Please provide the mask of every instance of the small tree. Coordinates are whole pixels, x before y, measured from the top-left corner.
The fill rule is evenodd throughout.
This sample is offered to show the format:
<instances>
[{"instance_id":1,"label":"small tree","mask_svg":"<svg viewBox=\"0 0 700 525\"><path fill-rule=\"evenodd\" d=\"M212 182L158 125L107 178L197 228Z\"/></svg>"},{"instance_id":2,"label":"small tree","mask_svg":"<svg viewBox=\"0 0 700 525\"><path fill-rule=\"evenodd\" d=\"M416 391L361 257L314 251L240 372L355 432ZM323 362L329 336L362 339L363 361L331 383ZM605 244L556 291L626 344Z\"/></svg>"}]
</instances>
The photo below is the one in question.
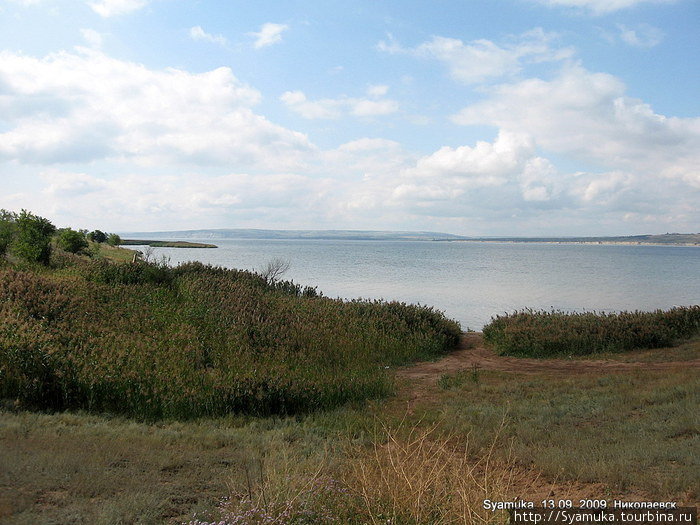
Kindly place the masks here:
<instances>
[{"instance_id":1,"label":"small tree","mask_svg":"<svg viewBox=\"0 0 700 525\"><path fill-rule=\"evenodd\" d=\"M119 246L121 243L121 239L119 235L114 233L110 233L107 237L107 243L113 246Z\"/></svg>"},{"instance_id":2,"label":"small tree","mask_svg":"<svg viewBox=\"0 0 700 525\"><path fill-rule=\"evenodd\" d=\"M103 232L99 230L95 230L87 234L88 241L89 240L98 243L104 243L107 239L107 235Z\"/></svg>"},{"instance_id":3,"label":"small tree","mask_svg":"<svg viewBox=\"0 0 700 525\"><path fill-rule=\"evenodd\" d=\"M17 256L30 262L36 262L48 264L51 252L51 238L56 229L54 225L47 219L33 214L23 209L16 219L16 231L10 247L12 253Z\"/></svg>"},{"instance_id":4,"label":"small tree","mask_svg":"<svg viewBox=\"0 0 700 525\"><path fill-rule=\"evenodd\" d=\"M89 247L85 235L78 231L73 230L70 228L66 228L59 231L58 242L58 246L65 251L72 253L77 253Z\"/></svg>"},{"instance_id":5,"label":"small tree","mask_svg":"<svg viewBox=\"0 0 700 525\"><path fill-rule=\"evenodd\" d=\"M281 276L289 270L290 266L290 261L277 257L267 262L266 264L260 272L260 274L265 280L269 284L276 282Z\"/></svg>"}]
</instances>

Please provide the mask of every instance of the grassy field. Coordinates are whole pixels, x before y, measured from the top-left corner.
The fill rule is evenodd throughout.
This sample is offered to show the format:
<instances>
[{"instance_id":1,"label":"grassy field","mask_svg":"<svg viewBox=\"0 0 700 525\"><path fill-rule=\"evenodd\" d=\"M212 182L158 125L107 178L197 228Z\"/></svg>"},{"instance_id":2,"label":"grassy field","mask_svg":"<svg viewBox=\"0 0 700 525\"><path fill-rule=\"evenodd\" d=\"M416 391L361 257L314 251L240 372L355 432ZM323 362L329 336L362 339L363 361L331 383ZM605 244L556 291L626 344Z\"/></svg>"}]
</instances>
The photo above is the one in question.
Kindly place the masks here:
<instances>
[{"instance_id":1,"label":"grassy field","mask_svg":"<svg viewBox=\"0 0 700 525\"><path fill-rule=\"evenodd\" d=\"M460 381L442 381L447 388L438 412L448 428L460 434L471 433L477 445L486 446L491 435L504 424L500 436L499 452L510 451L522 467L534 466L546 479L601 484L608 488L600 496L609 496L614 492L660 499L674 497L696 502L700 496L700 418L700 380L696 370L670 372L646 372L642 370L615 374L588 374L574 377L522 376L500 372L480 372L478 382L463 376ZM426 407L427 413L435 413L436 407Z\"/></svg>"},{"instance_id":2,"label":"grassy field","mask_svg":"<svg viewBox=\"0 0 700 525\"><path fill-rule=\"evenodd\" d=\"M568 379L482 371L475 377L470 373L435 380L438 396L417 404L409 413L402 397L334 409L293 418L236 416L152 423L76 412L45 414L8 409L0 412L0 441L5 453L0 459L0 523L182 523L196 515L203 521L225 518L227 523L262 523L263 516L294 516L298 523L372 523L383 516L397 523L463 523L465 514L471 517L468 523L499 522L504 516L483 512L482 499L543 498L553 491L559 497L615 497L630 500L673 500L697 504L700 492L699 459L700 429L697 408L700 398L700 381L694 371L583 375ZM301 521L301 516L313 516L316 521Z\"/></svg>"}]
</instances>

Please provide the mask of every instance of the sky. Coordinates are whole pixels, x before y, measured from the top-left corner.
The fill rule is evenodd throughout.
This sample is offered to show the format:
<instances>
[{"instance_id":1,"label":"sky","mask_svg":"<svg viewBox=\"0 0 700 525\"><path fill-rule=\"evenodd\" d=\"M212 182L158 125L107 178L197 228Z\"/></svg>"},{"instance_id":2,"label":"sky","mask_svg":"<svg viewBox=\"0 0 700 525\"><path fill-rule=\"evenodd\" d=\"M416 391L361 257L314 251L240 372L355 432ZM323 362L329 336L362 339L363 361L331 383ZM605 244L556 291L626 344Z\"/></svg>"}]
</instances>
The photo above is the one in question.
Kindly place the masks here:
<instances>
[{"instance_id":1,"label":"sky","mask_svg":"<svg viewBox=\"0 0 700 525\"><path fill-rule=\"evenodd\" d=\"M696 0L292 0L288 1L192 0L0 0L0 209L29 210L63 226L119 232L213 228L328 229L434 231L472 236L611 235L700 231L700 3Z\"/></svg>"}]
</instances>

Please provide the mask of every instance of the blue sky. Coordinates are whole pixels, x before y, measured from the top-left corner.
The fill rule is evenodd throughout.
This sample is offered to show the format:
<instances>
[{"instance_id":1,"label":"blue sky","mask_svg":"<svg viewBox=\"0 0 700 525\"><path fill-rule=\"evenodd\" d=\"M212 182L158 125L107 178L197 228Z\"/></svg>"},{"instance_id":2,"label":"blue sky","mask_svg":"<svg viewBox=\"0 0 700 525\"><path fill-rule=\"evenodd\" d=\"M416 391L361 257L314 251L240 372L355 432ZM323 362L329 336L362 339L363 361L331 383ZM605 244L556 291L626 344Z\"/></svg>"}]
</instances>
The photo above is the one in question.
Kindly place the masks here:
<instances>
[{"instance_id":1,"label":"blue sky","mask_svg":"<svg viewBox=\"0 0 700 525\"><path fill-rule=\"evenodd\" d=\"M696 0L545 0L327 1L95 0L0 0L0 208L33 210L61 225L119 231L230 227L428 230L471 235L582 235L654 233L700 231L700 6Z\"/></svg>"}]
</instances>

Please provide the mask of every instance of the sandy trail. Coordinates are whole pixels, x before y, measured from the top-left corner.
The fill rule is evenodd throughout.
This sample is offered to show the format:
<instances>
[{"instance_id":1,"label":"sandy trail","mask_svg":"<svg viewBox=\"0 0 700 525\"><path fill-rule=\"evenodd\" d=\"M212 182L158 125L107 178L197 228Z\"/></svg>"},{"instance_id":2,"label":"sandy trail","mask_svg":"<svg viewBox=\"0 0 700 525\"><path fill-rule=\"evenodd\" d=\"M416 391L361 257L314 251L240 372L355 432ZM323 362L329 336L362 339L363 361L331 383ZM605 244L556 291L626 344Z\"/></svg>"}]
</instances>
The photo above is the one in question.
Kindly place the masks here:
<instances>
[{"instance_id":1,"label":"sandy trail","mask_svg":"<svg viewBox=\"0 0 700 525\"><path fill-rule=\"evenodd\" d=\"M443 374L455 373L461 370L471 370L475 367L480 370L491 370L529 374L549 373L563 376L591 372L611 372L639 370L664 370L684 368L700 368L700 359L681 361L659 362L622 362L610 360L544 359L505 357L497 355L494 351L486 347L481 333L470 332L463 334L457 350L437 361L423 362L397 371L398 377L420 382L437 379Z\"/></svg>"}]
</instances>

